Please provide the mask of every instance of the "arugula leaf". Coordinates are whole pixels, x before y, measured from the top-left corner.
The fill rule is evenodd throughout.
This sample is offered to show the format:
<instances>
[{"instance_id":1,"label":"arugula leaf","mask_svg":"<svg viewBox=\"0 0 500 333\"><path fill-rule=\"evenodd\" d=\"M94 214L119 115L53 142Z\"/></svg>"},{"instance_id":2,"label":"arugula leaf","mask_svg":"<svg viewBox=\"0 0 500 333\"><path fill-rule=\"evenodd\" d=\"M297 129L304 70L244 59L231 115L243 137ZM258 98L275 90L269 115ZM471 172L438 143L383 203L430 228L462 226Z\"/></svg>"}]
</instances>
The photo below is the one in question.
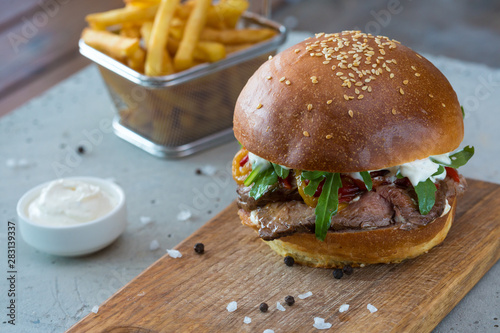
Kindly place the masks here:
<instances>
[{"instance_id":1,"label":"arugula leaf","mask_svg":"<svg viewBox=\"0 0 500 333\"><path fill-rule=\"evenodd\" d=\"M397 179L401 179L405 178L400 172L398 169L396 176Z\"/></svg>"},{"instance_id":2,"label":"arugula leaf","mask_svg":"<svg viewBox=\"0 0 500 333\"><path fill-rule=\"evenodd\" d=\"M361 177L362 177L364 182L366 186L368 191L371 191L372 189L372 185L373 185L371 177L369 172L367 171L364 171L360 172Z\"/></svg>"},{"instance_id":3,"label":"arugula leaf","mask_svg":"<svg viewBox=\"0 0 500 333\"><path fill-rule=\"evenodd\" d=\"M445 168L441 165L439 165L438 169L433 175L432 173L432 177L437 176L443 173L444 171L445 173Z\"/></svg>"},{"instance_id":4,"label":"arugula leaf","mask_svg":"<svg viewBox=\"0 0 500 333\"><path fill-rule=\"evenodd\" d=\"M249 175L247 177L244 182L245 187L246 186L250 186L254 181L254 180L258 175L262 167L263 166L260 166L255 169L253 169Z\"/></svg>"},{"instance_id":5,"label":"arugula leaf","mask_svg":"<svg viewBox=\"0 0 500 333\"><path fill-rule=\"evenodd\" d=\"M465 117L465 112L463 106L461 106L461 109L462 113L464 119Z\"/></svg>"},{"instance_id":6,"label":"arugula leaf","mask_svg":"<svg viewBox=\"0 0 500 333\"><path fill-rule=\"evenodd\" d=\"M290 170L283 167L277 164L271 163L276 173L280 178L285 179L288 177Z\"/></svg>"},{"instance_id":7,"label":"arugula leaf","mask_svg":"<svg viewBox=\"0 0 500 333\"><path fill-rule=\"evenodd\" d=\"M319 185L324 178L325 177L321 177L309 181L309 183L304 189L304 193L310 196L314 196L315 193Z\"/></svg>"},{"instance_id":8,"label":"arugula leaf","mask_svg":"<svg viewBox=\"0 0 500 333\"><path fill-rule=\"evenodd\" d=\"M422 215L427 215L433 207L435 203L435 197L436 187L434 183L428 178L425 182L419 182L414 188L416 192L418 198L419 210Z\"/></svg>"},{"instance_id":9,"label":"arugula leaf","mask_svg":"<svg viewBox=\"0 0 500 333\"><path fill-rule=\"evenodd\" d=\"M434 163L439 164L445 166L451 167L456 169L466 164L470 158L474 155L475 149L474 151L474 147L466 146L464 149L450 156L451 162L451 164L441 163L443 162L438 161L431 157L431 159Z\"/></svg>"},{"instance_id":10,"label":"arugula leaf","mask_svg":"<svg viewBox=\"0 0 500 333\"><path fill-rule=\"evenodd\" d=\"M268 190L269 186L275 184L278 180L278 176L273 168L268 168L259 174L259 177L256 177L254 183L250 192L250 196L257 200Z\"/></svg>"},{"instance_id":11,"label":"arugula leaf","mask_svg":"<svg viewBox=\"0 0 500 333\"><path fill-rule=\"evenodd\" d=\"M328 230L330 226L332 216L337 213L339 201L338 200L338 190L342 185L340 173L325 173L325 181L322 192L318 200L318 203L315 210L316 219L315 228L315 234L317 239L324 241Z\"/></svg>"},{"instance_id":12,"label":"arugula leaf","mask_svg":"<svg viewBox=\"0 0 500 333\"><path fill-rule=\"evenodd\" d=\"M328 173L327 172L319 171L302 171L301 177L304 179L313 180L321 177Z\"/></svg>"}]
</instances>

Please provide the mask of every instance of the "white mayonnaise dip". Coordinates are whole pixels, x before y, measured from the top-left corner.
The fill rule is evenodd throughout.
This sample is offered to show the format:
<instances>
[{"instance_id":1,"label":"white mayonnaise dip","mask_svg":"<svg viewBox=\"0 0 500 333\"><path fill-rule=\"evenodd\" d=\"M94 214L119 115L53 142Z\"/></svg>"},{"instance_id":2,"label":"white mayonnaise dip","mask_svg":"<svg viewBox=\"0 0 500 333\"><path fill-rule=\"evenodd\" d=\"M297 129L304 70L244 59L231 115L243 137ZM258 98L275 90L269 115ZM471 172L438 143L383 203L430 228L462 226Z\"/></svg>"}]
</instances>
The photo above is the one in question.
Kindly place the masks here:
<instances>
[{"instance_id":1,"label":"white mayonnaise dip","mask_svg":"<svg viewBox=\"0 0 500 333\"><path fill-rule=\"evenodd\" d=\"M250 163L252 166L252 170L255 170L257 167L262 166L260 170L261 171L263 171L267 169L271 166L271 163L268 161L250 152L248 153ZM290 169L290 168L283 166L279 165L283 168L286 169Z\"/></svg>"},{"instance_id":2,"label":"white mayonnaise dip","mask_svg":"<svg viewBox=\"0 0 500 333\"><path fill-rule=\"evenodd\" d=\"M109 213L117 204L117 200L108 193L102 190L99 186L78 180L64 179L60 179L52 182L42 189L39 196L34 199L28 206L28 217L33 221L41 224L55 226L62 226L73 225L92 221Z\"/></svg>"},{"instance_id":3,"label":"white mayonnaise dip","mask_svg":"<svg viewBox=\"0 0 500 333\"><path fill-rule=\"evenodd\" d=\"M435 163L430 159L432 158L443 163L450 164L451 162L449 156L449 152L445 154L432 156L427 158L403 164L399 166L399 171L401 175L409 179L413 186L416 186L419 182L423 182L429 177L433 183L446 177L446 171L436 176L431 177L434 173L438 171L439 164Z\"/></svg>"}]
</instances>

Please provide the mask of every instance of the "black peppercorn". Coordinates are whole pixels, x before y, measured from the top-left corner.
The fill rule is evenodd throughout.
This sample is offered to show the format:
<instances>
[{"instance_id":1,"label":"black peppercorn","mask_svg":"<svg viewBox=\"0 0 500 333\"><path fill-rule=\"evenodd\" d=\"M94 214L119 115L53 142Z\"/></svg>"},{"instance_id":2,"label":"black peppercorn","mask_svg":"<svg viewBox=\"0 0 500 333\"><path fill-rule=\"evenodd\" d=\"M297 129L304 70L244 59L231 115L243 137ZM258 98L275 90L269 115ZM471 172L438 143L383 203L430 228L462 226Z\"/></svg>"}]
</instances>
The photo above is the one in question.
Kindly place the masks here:
<instances>
[{"instance_id":1,"label":"black peppercorn","mask_svg":"<svg viewBox=\"0 0 500 333\"><path fill-rule=\"evenodd\" d=\"M289 295L290 296L286 296L285 299L285 301L287 305L292 306L295 302L294 297Z\"/></svg>"},{"instance_id":2,"label":"black peppercorn","mask_svg":"<svg viewBox=\"0 0 500 333\"><path fill-rule=\"evenodd\" d=\"M284 263L288 266L293 266L295 261L294 262L294 258L290 256L286 256L284 259Z\"/></svg>"},{"instance_id":3,"label":"black peppercorn","mask_svg":"<svg viewBox=\"0 0 500 333\"><path fill-rule=\"evenodd\" d=\"M196 169L195 172L197 175L201 175L202 174L202 170L200 169Z\"/></svg>"},{"instance_id":4,"label":"black peppercorn","mask_svg":"<svg viewBox=\"0 0 500 333\"><path fill-rule=\"evenodd\" d=\"M83 146L79 146L77 149L77 152L80 154L84 154L85 152L85 148Z\"/></svg>"},{"instance_id":5,"label":"black peppercorn","mask_svg":"<svg viewBox=\"0 0 500 333\"><path fill-rule=\"evenodd\" d=\"M262 312L266 312L268 311L268 307L267 303L261 303L259 307L260 311Z\"/></svg>"},{"instance_id":6,"label":"black peppercorn","mask_svg":"<svg viewBox=\"0 0 500 333\"><path fill-rule=\"evenodd\" d=\"M343 270L343 273L347 275L351 275L353 272L353 270L352 266L349 265L345 265L342 270Z\"/></svg>"},{"instance_id":7,"label":"black peppercorn","mask_svg":"<svg viewBox=\"0 0 500 333\"><path fill-rule=\"evenodd\" d=\"M343 273L342 269L334 269L333 272L333 277L336 279L341 279L343 277Z\"/></svg>"},{"instance_id":8,"label":"black peppercorn","mask_svg":"<svg viewBox=\"0 0 500 333\"><path fill-rule=\"evenodd\" d=\"M204 244L202 243L196 243L194 247L195 252L199 254L203 254L204 252Z\"/></svg>"}]
</instances>

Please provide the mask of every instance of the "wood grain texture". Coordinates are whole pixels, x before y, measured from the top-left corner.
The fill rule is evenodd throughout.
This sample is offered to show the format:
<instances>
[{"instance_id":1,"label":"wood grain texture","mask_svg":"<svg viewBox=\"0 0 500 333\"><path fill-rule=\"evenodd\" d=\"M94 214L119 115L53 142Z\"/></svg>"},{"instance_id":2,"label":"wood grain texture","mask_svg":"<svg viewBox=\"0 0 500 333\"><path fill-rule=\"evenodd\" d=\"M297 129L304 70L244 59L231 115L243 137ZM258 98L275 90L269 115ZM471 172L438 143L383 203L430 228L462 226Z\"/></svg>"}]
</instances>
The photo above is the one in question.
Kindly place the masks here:
<instances>
[{"instance_id":1,"label":"wood grain texture","mask_svg":"<svg viewBox=\"0 0 500 333\"><path fill-rule=\"evenodd\" d=\"M248 228L242 227L236 214L236 205L232 204L212 220L176 247L184 255L177 259L164 256L101 305L97 314L91 313L71 328L69 332L260 332L270 328L277 332L315 332L314 317L321 317L333 325L331 331L342 332L430 332L500 257L500 185L469 180L469 189L459 203L455 222L445 242L419 258L396 265L376 265L354 270L353 274L340 280L333 279L331 270L296 266L288 267ZM192 250L196 242L203 242L207 251L200 256ZM238 309L231 314L225 308L231 300L238 302ZM291 308L283 303L286 295L294 295L296 302ZM271 308L266 314L257 310L260 302L267 302ZM350 305L348 312L338 313L339 306L345 303ZM369 302L379 309L373 315L366 308ZM309 291L313 293L311 297L301 300L296 296ZM276 310L277 300L285 306L286 312ZM253 319L250 324L243 324L245 315Z\"/></svg>"}]
</instances>

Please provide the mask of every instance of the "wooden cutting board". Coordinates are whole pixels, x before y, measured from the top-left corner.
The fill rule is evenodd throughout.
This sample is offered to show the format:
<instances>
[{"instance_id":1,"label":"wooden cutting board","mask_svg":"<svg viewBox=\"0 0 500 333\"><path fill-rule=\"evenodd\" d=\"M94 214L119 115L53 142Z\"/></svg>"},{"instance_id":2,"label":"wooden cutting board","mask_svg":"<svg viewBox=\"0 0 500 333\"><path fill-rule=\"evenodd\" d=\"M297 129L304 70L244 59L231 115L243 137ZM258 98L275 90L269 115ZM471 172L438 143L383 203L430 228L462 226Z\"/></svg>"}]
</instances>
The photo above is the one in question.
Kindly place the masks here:
<instances>
[{"instance_id":1,"label":"wooden cutting board","mask_svg":"<svg viewBox=\"0 0 500 333\"><path fill-rule=\"evenodd\" d=\"M234 203L176 247L182 254L182 258L174 259L165 255L100 306L97 314L91 313L70 328L69 332L260 332L270 328L276 332L315 332L314 317L320 317L332 324L331 332L430 332L478 281L500 257L500 185L470 180L467 193L459 202L455 221L445 242L425 255L398 265L376 265L354 270L353 274L336 281L332 276L332 270L297 266L289 267L249 228L241 226ZM192 250L196 242L204 242L206 253L200 256ZM286 295L294 295L296 302L291 308L283 302ZM236 300L238 309L230 314L225 306ZM263 301L270 306L268 313L261 313L258 308ZM345 303L350 305L348 312L338 313L339 306ZM311 291L313 296L299 300L298 295ZM367 309L368 302L379 309L371 314ZM276 301L284 305L286 311L277 311ZM252 319L250 324L242 323L246 315Z\"/></svg>"}]
</instances>

